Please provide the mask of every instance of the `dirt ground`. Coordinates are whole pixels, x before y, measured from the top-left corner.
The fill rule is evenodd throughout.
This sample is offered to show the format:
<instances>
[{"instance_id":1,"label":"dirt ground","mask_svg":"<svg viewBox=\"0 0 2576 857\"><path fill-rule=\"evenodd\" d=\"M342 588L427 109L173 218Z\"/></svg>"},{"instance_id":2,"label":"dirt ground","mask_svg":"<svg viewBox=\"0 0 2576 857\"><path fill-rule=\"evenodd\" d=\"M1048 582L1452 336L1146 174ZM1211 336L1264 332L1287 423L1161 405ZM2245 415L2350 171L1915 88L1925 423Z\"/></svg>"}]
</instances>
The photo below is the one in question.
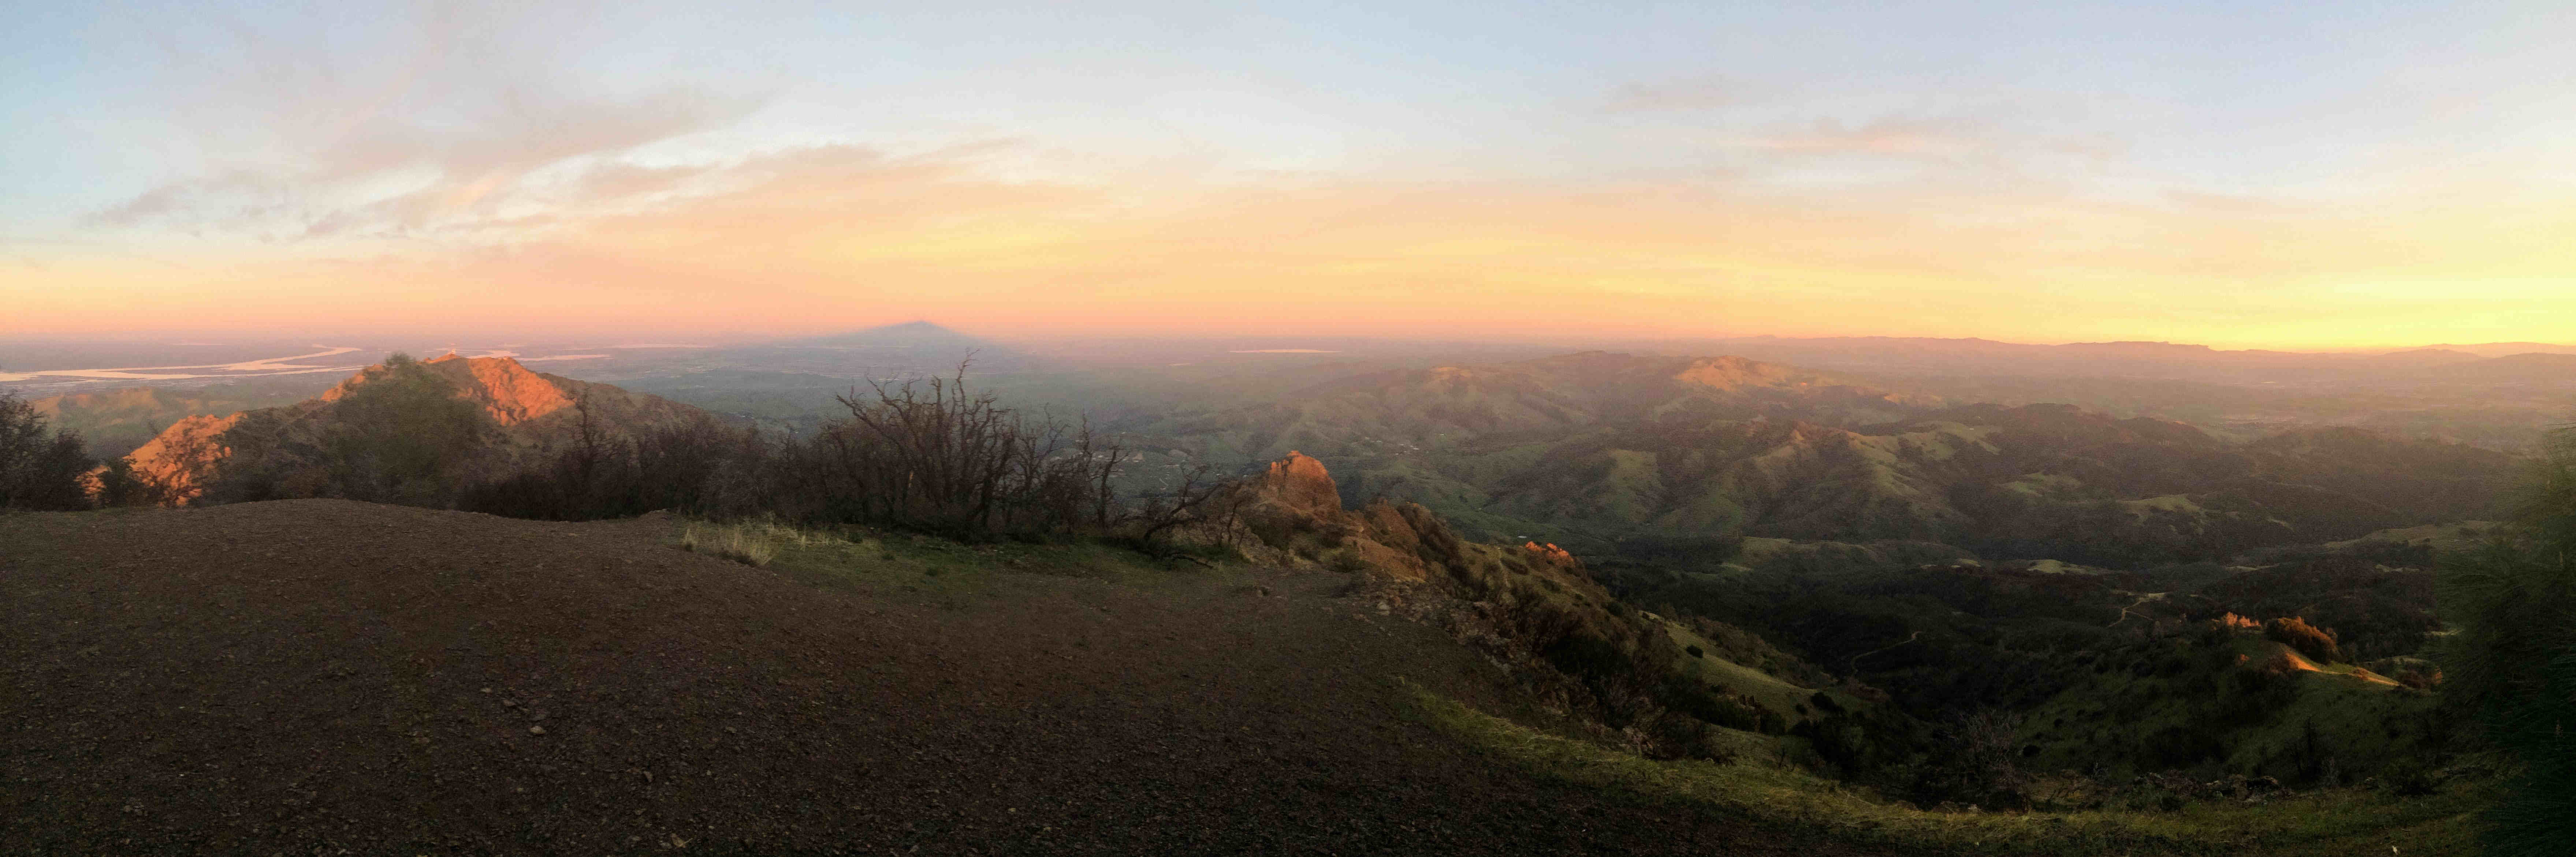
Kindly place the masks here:
<instances>
[{"instance_id":1,"label":"dirt ground","mask_svg":"<svg viewBox=\"0 0 2576 857\"><path fill-rule=\"evenodd\" d=\"M1861 854L1695 808L1657 805L1540 780L1485 760L1409 718L1399 677L1466 700L1492 699L1485 666L1441 635L1334 596L1346 577L1267 571L1141 585L998 571L992 597L948 607L833 586L674 549L668 519L564 525L321 499L207 508L0 516L0 851L9 854L563 854L738 853Z\"/></svg>"}]
</instances>

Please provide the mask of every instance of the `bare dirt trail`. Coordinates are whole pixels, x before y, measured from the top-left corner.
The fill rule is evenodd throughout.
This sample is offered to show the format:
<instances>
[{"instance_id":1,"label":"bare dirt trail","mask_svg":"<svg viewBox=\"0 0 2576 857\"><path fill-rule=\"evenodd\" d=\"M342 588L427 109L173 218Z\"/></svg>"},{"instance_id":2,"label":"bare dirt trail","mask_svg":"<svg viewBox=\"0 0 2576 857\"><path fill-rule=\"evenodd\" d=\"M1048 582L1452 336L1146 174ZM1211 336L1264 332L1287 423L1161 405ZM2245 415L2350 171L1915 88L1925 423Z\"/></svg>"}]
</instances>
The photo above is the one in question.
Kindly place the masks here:
<instances>
[{"instance_id":1,"label":"bare dirt trail","mask_svg":"<svg viewBox=\"0 0 2576 857\"><path fill-rule=\"evenodd\" d=\"M955 610L802 584L783 575L669 548L669 521L557 524L317 499L197 509L0 516L0 850L12 854L1194 853L1841 854L1861 852L1687 808L1651 805L1534 779L1476 756L1407 717L1398 676L1468 699L1489 693L1480 663L1431 629L1366 615L1333 596L1338 575L1265 573L1266 598L1237 581L1141 587L1027 574L1002 575L1001 594Z\"/></svg>"}]
</instances>

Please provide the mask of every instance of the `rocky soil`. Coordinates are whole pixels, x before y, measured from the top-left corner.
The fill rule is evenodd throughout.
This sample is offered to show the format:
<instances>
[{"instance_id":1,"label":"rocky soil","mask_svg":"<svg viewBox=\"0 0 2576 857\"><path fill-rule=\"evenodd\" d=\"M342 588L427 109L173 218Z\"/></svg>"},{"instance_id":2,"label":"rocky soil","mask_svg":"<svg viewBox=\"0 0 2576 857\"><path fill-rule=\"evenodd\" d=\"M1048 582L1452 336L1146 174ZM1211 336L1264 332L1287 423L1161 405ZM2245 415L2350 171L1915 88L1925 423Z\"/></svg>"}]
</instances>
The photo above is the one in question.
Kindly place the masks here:
<instances>
[{"instance_id":1,"label":"rocky soil","mask_svg":"<svg viewBox=\"0 0 2576 857\"><path fill-rule=\"evenodd\" d=\"M340 501L302 500L208 508L0 516L0 840L9 854L1312 853L1861 854L1696 808L1657 805L1544 781L1479 757L1410 718L1401 679L1472 701L1495 701L1488 667L1440 634L1335 596L1347 578L1328 572L1264 571L1131 583L997 571L988 598L944 607L806 581L672 548L673 522L546 523Z\"/></svg>"}]
</instances>

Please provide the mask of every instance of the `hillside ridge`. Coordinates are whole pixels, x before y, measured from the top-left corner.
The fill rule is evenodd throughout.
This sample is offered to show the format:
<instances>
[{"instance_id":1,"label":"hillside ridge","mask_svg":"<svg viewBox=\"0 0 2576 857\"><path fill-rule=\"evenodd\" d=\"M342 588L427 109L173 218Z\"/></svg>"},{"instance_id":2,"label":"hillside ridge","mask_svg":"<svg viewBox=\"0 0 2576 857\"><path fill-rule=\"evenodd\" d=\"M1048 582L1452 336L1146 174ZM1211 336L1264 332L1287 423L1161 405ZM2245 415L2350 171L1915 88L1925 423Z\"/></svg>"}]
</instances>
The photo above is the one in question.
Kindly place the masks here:
<instances>
[{"instance_id":1,"label":"hillside ridge","mask_svg":"<svg viewBox=\"0 0 2576 857\"><path fill-rule=\"evenodd\" d=\"M705 412L652 395L632 393L615 386L536 372L509 357L463 357L452 354L410 364L445 385L446 395L472 405L487 430L474 433L469 470L480 478L498 478L528 467L546 455L580 442L584 429L608 438L631 438L649 429L709 418ZM133 473L154 485L174 504L195 501L240 449L255 449L268 467L309 472L324 466L332 439L342 434L341 405L397 375L392 362L364 368L316 397L293 405L181 419L126 457Z\"/></svg>"},{"instance_id":2,"label":"hillside ridge","mask_svg":"<svg viewBox=\"0 0 2576 857\"><path fill-rule=\"evenodd\" d=\"M1676 358L1589 352L1528 361L1377 373L1327 382L1273 403L1169 417L1149 431L1214 460L1267 461L1294 449L1335 460L1345 501L1382 497L1424 503L1474 539L1515 542L1534 536L1598 557L1628 538L1766 537L1852 542L1892 539L1949 543L1998 559L2052 559L2122 568L2215 559L2270 545L2341 540L2384 529L2479 517L2514 473L2511 455L2457 444L2391 438L2352 428L2293 429L2252 441L2222 438L2189 423L2149 417L2120 418L2066 404L1958 405L1821 372L1737 357Z\"/></svg>"}]
</instances>

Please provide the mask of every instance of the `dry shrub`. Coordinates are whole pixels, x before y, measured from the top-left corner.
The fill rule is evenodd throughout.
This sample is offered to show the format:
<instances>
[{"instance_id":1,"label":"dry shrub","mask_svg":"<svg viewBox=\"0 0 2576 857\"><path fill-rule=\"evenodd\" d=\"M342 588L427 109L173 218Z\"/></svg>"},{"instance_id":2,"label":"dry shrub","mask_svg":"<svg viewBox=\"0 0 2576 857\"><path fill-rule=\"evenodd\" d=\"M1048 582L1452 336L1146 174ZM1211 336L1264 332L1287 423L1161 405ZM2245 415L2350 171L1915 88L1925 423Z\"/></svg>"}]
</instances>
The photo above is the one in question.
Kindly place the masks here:
<instances>
[{"instance_id":1,"label":"dry shrub","mask_svg":"<svg viewBox=\"0 0 2576 857\"><path fill-rule=\"evenodd\" d=\"M1086 426L1004 407L992 393L967 388L963 364L953 376L872 388L838 398L850 417L828 423L811 437L768 435L747 427L727 427L710 417L626 433L595 423L588 399L577 400L577 436L551 461L528 471L466 488L454 500L458 508L516 517L570 520L623 517L660 509L712 519L784 521L802 526L871 526L974 540L1082 535L1106 538L1158 553L1170 552L1176 536L1221 518L1230 529L1239 493L1200 466L1144 491L1120 491L1123 466L1138 454Z\"/></svg>"},{"instance_id":2,"label":"dry shrub","mask_svg":"<svg viewBox=\"0 0 2576 857\"><path fill-rule=\"evenodd\" d=\"M692 521L684 528L680 538L680 546L690 551L733 559L755 567L767 567L786 545L808 545L823 538L807 532L765 521L724 524Z\"/></svg>"},{"instance_id":3,"label":"dry shrub","mask_svg":"<svg viewBox=\"0 0 2576 857\"><path fill-rule=\"evenodd\" d=\"M1919 768L1909 790L1909 798L1921 807L1970 806L1981 808L2020 810L2030 808L2030 777L2017 766L2017 737L2020 725L2019 715L1998 709L1983 709L1959 716L1946 725L1929 758Z\"/></svg>"}]
</instances>

